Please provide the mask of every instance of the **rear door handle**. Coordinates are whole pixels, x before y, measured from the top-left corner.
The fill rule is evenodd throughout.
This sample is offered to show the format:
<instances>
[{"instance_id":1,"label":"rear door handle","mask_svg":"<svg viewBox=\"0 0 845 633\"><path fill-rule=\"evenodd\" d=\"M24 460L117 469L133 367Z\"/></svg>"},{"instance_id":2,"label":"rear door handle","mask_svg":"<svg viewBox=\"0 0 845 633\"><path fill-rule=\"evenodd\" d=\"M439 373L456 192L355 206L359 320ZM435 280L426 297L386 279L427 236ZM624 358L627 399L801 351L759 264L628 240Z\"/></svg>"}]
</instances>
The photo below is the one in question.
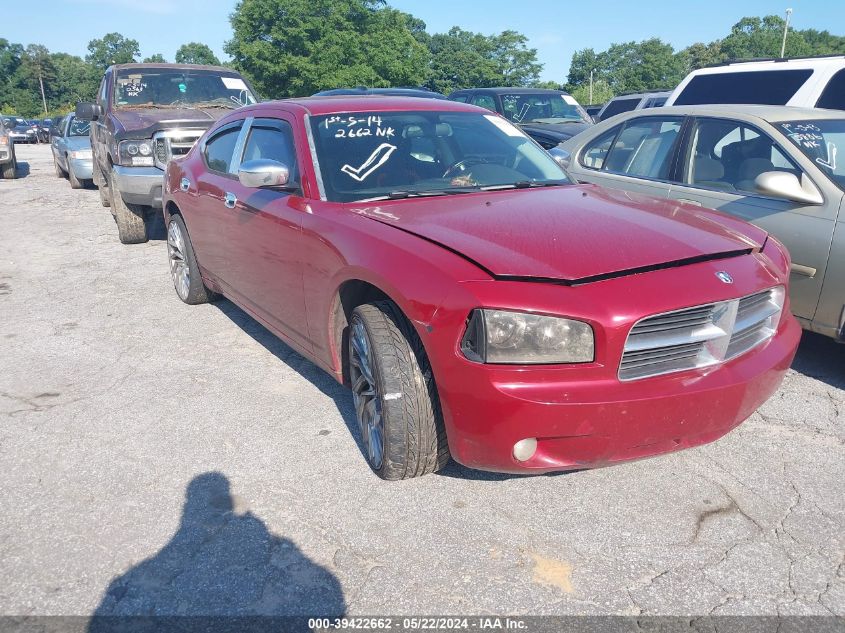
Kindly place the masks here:
<instances>
[{"instance_id":1,"label":"rear door handle","mask_svg":"<svg viewBox=\"0 0 845 633\"><path fill-rule=\"evenodd\" d=\"M693 205L696 206L702 206L702 203L694 200L680 198L676 201L680 202Z\"/></svg>"},{"instance_id":2,"label":"rear door handle","mask_svg":"<svg viewBox=\"0 0 845 633\"><path fill-rule=\"evenodd\" d=\"M183 177L180 182L180 187L181 191L186 192L189 190L190 185L190 181L186 178Z\"/></svg>"},{"instance_id":3,"label":"rear door handle","mask_svg":"<svg viewBox=\"0 0 845 633\"><path fill-rule=\"evenodd\" d=\"M234 208L237 202L237 197L232 193L226 192L224 200L224 203L227 208Z\"/></svg>"}]
</instances>

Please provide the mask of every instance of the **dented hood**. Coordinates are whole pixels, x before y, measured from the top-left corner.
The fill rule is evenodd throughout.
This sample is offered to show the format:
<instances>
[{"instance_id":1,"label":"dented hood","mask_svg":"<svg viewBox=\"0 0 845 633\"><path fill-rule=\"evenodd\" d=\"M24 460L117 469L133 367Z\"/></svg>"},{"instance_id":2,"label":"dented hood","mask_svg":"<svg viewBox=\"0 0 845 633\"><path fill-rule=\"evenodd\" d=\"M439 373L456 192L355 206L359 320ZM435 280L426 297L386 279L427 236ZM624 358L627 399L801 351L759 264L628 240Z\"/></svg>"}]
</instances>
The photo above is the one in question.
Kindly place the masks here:
<instances>
[{"instance_id":1,"label":"dented hood","mask_svg":"<svg viewBox=\"0 0 845 633\"><path fill-rule=\"evenodd\" d=\"M132 108L116 109L112 111L111 115L122 129L116 129L116 137L121 138L148 138L156 131L181 127L194 128L207 128L218 119L232 111L225 108L212 108L204 109L181 107L183 108L154 108L146 109Z\"/></svg>"},{"instance_id":2,"label":"dented hood","mask_svg":"<svg viewBox=\"0 0 845 633\"><path fill-rule=\"evenodd\" d=\"M720 213L681 203L586 185L531 189L391 201L353 209L358 213L439 244L471 260L496 277L552 279L575 282L716 258L736 256L761 248L767 234L758 228Z\"/></svg>"}]
</instances>

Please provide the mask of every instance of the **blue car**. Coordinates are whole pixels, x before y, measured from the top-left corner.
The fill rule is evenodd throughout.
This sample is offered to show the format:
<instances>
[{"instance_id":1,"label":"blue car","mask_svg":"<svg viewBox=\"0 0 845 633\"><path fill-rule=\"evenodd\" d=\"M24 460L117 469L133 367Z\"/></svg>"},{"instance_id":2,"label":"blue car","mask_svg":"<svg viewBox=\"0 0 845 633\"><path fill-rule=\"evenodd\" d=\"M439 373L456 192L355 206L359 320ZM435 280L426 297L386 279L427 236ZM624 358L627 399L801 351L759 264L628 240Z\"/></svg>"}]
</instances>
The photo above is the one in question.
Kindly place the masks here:
<instances>
[{"instance_id":1,"label":"blue car","mask_svg":"<svg viewBox=\"0 0 845 633\"><path fill-rule=\"evenodd\" d=\"M51 137L51 145L57 177L68 178L72 188L77 189L85 187L92 179L93 160L89 134L91 122L77 118L74 114L70 114L61 119L53 129Z\"/></svg>"}]
</instances>

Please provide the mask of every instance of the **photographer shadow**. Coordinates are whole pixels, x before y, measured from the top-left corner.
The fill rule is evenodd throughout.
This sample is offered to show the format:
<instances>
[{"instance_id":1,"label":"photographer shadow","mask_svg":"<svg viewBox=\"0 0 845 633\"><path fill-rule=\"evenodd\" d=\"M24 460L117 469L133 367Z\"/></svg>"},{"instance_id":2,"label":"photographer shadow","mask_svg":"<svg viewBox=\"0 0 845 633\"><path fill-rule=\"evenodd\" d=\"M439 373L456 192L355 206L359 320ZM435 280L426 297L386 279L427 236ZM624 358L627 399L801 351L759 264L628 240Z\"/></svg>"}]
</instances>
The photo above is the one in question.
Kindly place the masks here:
<instances>
[{"instance_id":1,"label":"photographer shadow","mask_svg":"<svg viewBox=\"0 0 845 633\"><path fill-rule=\"evenodd\" d=\"M346 607L340 583L331 572L307 558L292 541L271 534L264 523L250 512L237 513L226 476L216 471L196 476L187 488L181 523L175 535L157 554L138 564L111 582L89 623L88 632L173 630L308 631L307 617L338 617L344 615Z\"/></svg>"}]
</instances>

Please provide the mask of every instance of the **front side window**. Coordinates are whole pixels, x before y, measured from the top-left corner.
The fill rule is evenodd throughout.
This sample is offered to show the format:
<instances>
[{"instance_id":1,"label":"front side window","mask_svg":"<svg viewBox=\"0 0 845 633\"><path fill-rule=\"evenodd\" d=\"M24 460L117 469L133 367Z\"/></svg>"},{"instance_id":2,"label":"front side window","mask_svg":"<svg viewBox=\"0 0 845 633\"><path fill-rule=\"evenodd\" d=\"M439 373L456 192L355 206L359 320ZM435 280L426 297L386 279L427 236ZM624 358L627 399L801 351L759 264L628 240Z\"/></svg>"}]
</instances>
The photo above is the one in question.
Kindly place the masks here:
<instances>
[{"instance_id":1,"label":"front side window","mask_svg":"<svg viewBox=\"0 0 845 633\"><path fill-rule=\"evenodd\" d=\"M766 71L742 71L695 75L674 101L674 105L719 104L754 104L785 105L814 73L811 69L787 69Z\"/></svg>"},{"instance_id":2,"label":"front side window","mask_svg":"<svg viewBox=\"0 0 845 633\"><path fill-rule=\"evenodd\" d=\"M588 116L575 99L568 95L552 94L513 93L501 95L503 114L506 118L517 123L552 123L577 122L591 122Z\"/></svg>"},{"instance_id":3,"label":"front side window","mask_svg":"<svg viewBox=\"0 0 845 633\"><path fill-rule=\"evenodd\" d=\"M448 100L464 103L466 103L468 99L468 95L464 94L460 94L448 98L450 99Z\"/></svg>"},{"instance_id":4,"label":"front side window","mask_svg":"<svg viewBox=\"0 0 845 633\"><path fill-rule=\"evenodd\" d=\"M756 191L755 180L762 173L772 171L786 171L800 176L800 171L769 136L750 126L736 121L717 119L701 119L696 122L692 135L688 161L684 171L684 183L704 188L751 193Z\"/></svg>"},{"instance_id":5,"label":"front side window","mask_svg":"<svg viewBox=\"0 0 845 633\"><path fill-rule=\"evenodd\" d=\"M235 147L241 130L240 125L234 127L228 128L214 136L206 142L204 153L206 164L210 170L222 173L228 173L231 166Z\"/></svg>"},{"instance_id":6,"label":"front side window","mask_svg":"<svg viewBox=\"0 0 845 633\"><path fill-rule=\"evenodd\" d=\"M602 163L601 170L644 178L663 180L668 179L673 156L673 152L683 121L681 117L645 117L628 121L613 143Z\"/></svg>"},{"instance_id":7,"label":"front side window","mask_svg":"<svg viewBox=\"0 0 845 633\"><path fill-rule=\"evenodd\" d=\"M785 122L776 125L794 145L806 156L829 178L841 189L845 190L845 119L835 119Z\"/></svg>"},{"instance_id":8,"label":"front side window","mask_svg":"<svg viewBox=\"0 0 845 633\"><path fill-rule=\"evenodd\" d=\"M116 75L113 102L116 108L185 107L223 107L232 109L257 102L255 97L241 77L235 73L223 73L216 71L170 68L154 68L150 69L126 69L118 71Z\"/></svg>"},{"instance_id":9,"label":"front side window","mask_svg":"<svg viewBox=\"0 0 845 633\"><path fill-rule=\"evenodd\" d=\"M252 123L244 148L242 162L261 159L272 160L288 167L291 182L298 181L296 154L291 126L285 121L269 119L259 119Z\"/></svg>"},{"instance_id":10,"label":"front side window","mask_svg":"<svg viewBox=\"0 0 845 633\"><path fill-rule=\"evenodd\" d=\"M447 195L488 189L500 189L559 185L572 183L559 165L520 130L497 115L465 112L425 111L375 112L318 116L311 119L316 154L326 196L330 200L345 202L383 197L403 197L425 195Z\"/></svg>"}]
</instances>

